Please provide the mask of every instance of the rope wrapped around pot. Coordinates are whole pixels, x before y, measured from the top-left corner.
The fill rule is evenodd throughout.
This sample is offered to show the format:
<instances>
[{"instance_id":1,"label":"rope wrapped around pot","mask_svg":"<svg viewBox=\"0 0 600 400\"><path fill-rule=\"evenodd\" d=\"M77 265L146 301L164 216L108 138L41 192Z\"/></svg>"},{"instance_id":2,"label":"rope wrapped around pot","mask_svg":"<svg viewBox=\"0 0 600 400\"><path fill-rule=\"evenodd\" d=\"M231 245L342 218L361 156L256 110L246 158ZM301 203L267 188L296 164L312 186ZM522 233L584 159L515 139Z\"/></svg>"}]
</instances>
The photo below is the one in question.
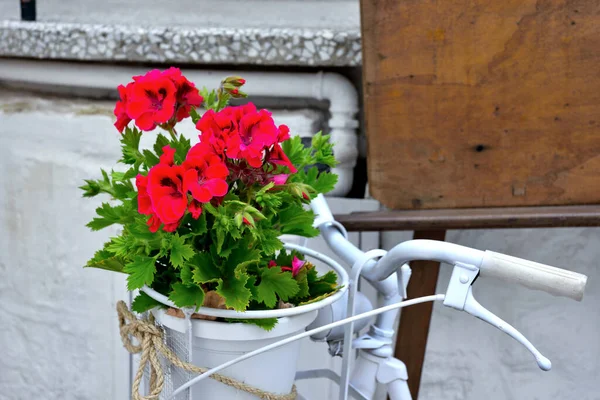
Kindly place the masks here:
<instances>
[{"instance_id":1,"label":"rope wrapped around pot","mask_svg":"<svg viewBox=\"0 0 600 400\"><path fill-rule=\"evenodd\" d=\"M163 343L163 331L151 320L138 319L128 308L124 301L119 301L117 305L120 333L124 347L132 354L141 353L141 359L132 386L132 400L158 400L164 386L164 376L159 357L160 353L173 365L186 371L201 374L209 370L183 361L170 349ZM268 392L232 378L219 374L212 374L210 378L237 389L254 395L263 400L295 400L297 396L297 391L294 385L290 394L277 394ZM146 363L150 368L150 393L146 396L140 395L139 390ZM136 345L132 342L133 337L140 343Z\"/></svg>"}]
</instances>

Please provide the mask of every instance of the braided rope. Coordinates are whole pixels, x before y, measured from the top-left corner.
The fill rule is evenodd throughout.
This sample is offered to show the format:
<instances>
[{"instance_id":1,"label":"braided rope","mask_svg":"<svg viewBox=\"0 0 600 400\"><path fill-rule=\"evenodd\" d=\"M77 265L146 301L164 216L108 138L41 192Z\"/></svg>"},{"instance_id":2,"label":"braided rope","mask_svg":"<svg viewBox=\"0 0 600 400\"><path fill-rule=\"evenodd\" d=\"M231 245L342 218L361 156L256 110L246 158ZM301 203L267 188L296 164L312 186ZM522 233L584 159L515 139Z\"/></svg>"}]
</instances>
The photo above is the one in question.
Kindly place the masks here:
<instances>
[{"instance_id":1,"label":"braided rope","mask_svg":"<svg viewBox=\"0 0 600 400\"><path fill-rule=\"evenodd\" d=\"M178 358L176 354L164 344L162 338L163 332L152 321L139 319L129 310L123 301L119 301L117 305L120 333L124 347L132 354L141 353L140 363L132 385L132 400L157 400L164 387L164 375L159 358L159 354L163 355L168 361L177 367L190 372L201 374L207 371L208 369L185 362ZM223 375L214 373L210 378L237 389L254 395L263 400L295 400L297 396L297 391L294 385L290 394L279 394L271 393ZM150 365L150 393L146 396L140 395L139 390L146 364ZM133 344L132 337L138 340L138 345Z\"/></svg>"}]
</instances>

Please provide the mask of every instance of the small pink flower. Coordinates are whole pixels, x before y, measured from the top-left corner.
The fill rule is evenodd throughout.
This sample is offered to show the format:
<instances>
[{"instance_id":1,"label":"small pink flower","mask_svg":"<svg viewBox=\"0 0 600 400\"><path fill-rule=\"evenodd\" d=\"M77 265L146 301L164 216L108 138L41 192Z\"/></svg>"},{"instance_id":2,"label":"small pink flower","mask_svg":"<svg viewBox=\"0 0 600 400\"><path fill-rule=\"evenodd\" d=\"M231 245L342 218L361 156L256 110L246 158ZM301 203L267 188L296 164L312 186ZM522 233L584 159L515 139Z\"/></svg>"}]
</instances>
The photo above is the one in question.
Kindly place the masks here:
<instances>
[{"instance_id":1,"label":"small pink flower","mask_svg":"<svg viewBox=\"0 0 600 400\"><path fill-rule=\"evenodd\" d=\"M295 255L292 261L292 267L286 266L282 266L281 269L283 271L289 271L293 273L291 274L295 277L303 266L304 266L306 262L297 258Z\"/></svg>"},{"instance_id":2,"label":"small pink flower","mask_svg":"<svg viewBox=\"0 0 600 400\"><path fill-rule=\"evenodd\" d=\"M292 272L293 276L296 276L300 270L305 264L305 261L298 259L295 255L292 262Z\"/></svg>"},{"instance_id":3,"label":"small pink flower","mask_svg":"<svg viewBox=\"0 0 600 400\"><path fill-rule=\"evenodd\" d=\"M271 268L277 266L277 265L276 261L272 260L270 260L268 264L268 267Z\"/></svg>"},{"instance_id":4,"label":"small pink flower","mask_svg":"<svg viewBox=\"0 0 600 400\"><path fill-rule=\"evenodd\" d=\"M289 174L278 174L269 178L269 181L273 182L276 185L283 185L286 183L289 176Z\"/></svg>"}]
</instances>

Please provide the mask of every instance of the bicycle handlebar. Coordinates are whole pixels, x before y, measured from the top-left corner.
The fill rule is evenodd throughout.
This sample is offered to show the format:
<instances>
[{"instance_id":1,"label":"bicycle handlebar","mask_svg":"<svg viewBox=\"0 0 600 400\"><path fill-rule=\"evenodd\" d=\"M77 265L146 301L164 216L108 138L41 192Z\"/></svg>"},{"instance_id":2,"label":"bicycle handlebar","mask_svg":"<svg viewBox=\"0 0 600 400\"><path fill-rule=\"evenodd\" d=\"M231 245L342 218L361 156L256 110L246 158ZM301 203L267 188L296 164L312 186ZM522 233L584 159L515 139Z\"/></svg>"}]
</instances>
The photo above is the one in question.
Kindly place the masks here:
<instances>
[{"instance_id":1,"label":"bicycle handlebar","mask_svg":"<svg viewBox=\"0 0 600 400\"><path fill-rule=\"evenodd\" d=\"M397 271L400 266L410 261L417 260L433 260L450 264L460 262L472 265L480 269L481 276L499 278L509 282L517 283L531 289L541 290L557 296L568 297L578 301L582 300L587 280L586 276L578 273L530 261L490 251L482 251L446 242L427 240L410 240L397 245L376 263L372 262L365 266L363 274L373 281L382 281ZM361 252L353 246L334 228L326 229L326 222L334 220L324 197L320 194L311 205L316 214L318 214L316 226L330 233L326 239L336 253L352 264Z\"/></svg>"},{"instance_id":2,"label":"bicycle handlebar","mask_svg":"<svg viewBox=\"0 0 600 400\"><path fill-rule=\"evenodd\" d=\"M520 284L528 288L533 289L541 290L557 296L562 296L571 298L578 301L582 300L587 280L587 276L578 273L523 259L487 250L484 254L480 267L480 275L499 278L503 280Z\"/></svg>"}]
</instances>

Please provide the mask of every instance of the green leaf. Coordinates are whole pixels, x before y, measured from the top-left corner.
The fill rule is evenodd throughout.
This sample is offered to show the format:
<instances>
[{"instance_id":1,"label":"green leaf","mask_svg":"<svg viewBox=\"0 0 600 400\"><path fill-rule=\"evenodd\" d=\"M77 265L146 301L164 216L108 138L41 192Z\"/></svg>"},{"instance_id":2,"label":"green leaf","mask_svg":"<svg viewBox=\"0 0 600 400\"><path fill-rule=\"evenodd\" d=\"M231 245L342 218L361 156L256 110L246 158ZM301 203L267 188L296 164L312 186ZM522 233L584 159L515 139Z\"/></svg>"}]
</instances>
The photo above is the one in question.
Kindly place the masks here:
<instances>
[{"instance_id":1,"label":"green leaf","mask_svg":"<svg viewBox=\"0 0 600 400\"><path fill-rule=\"evenodd\" d=\"M246 287L249 276L245 273L236 271L235 275L224 278L216 287L216 292L225 299L225 305L232 308L237 311L245 311L252 296L250 289Z\"/></svg>"},{"instance_id":2,"label":"green leaf","mask_svg":"<svg viewBox=\"0 0 600 400\"><path fill-rule=\"evenodd\" d=\"M169 295L169 299L179 307L196 307L196 309L202 305L204 300L204 293L203 289L197 286L188 286L178 282L172 285L173 290Z\"/></svg>"},{"instance_id":3,"label":"green leaf","mask_svg":"<svg viewBox=\"0 0 600 400\"><path fill-rule=\"evenodd\" d=\"M208 252L202 252L200 253L196 253L193 258L188 261L188 263L191 267L193 272L193 279L195 283L202 284L212 282L219 282L221 278L221 272Z\"/></svg>"},{"instance_id":4,"label":"green leaf","mask_svg":"<svg viewBox=\"0 0 600 400\"><path fill-rule=\"evenodd\" d=\"M124 272L124 262L122 258L116 256L111 252L107 250L103 249L96 252L93 258L87 262L86 267L96 268L116 272Z\"/></svg>"},{"instance_id":5,"label":"green leaf","mask_svg":"<svg viewBox=\"0 0 600 400\"><path fill-rule=\"evenodd\" d=\"M337 282L337 276L334 271L329 271L325 274L318 278L316 270L314 267L308 270L307 278L309 287L310 297L317 297L329 293L336 291L338 289Z\"/></svg>"},{"instance_id":6,"label":"green leaf","mask_svg":"<svg viewBox=\"0 0 600 400\"><path fill-rule=\"evenodd\" d=\"M334 156L333 149L333 143L330 142L330 135L322 135L322 132L318 132L317 134L313 136L311 141L312 155L313 159L311 163L316 164L323 164L333 168L338 163Z\"/></svg>"},{"instance_id":7,"label":"green leaf","mask_svg":"<svg viewBox=\"0 0 600 400\"><path fill-rule=\"evenodd\" d=\"M328 173L319 173L317 167L311 167L306 175L305 183L312 187L317 193L326 193L334 189L335 185L338 181L338 177L336 174Z\"/></svg>"},{"instance_id":8,"label":"green leaf","mask_svg":"<svg viewBox=\"0 0 600 400\"><path fill-rule=\"evenodd\" d=\"M228 271L232 271L236 270L245 269L247 266L258 263L260 260L260 250L256 249L249 249L247 240L245 240L240 243L233 249L226 262L226 267Z\"/></svg>"},{"instance_id":9,"label":"green leaf","mask_svg":"<svg viewBox=\"0 0 600 400\"><path fill-rule=\"evenodd\" d=\"M257 300L264 303L267 307L272 308L277 304L277 295L281 300L286 301L298 293L300 289L298 283L295 281L290 272L282 272L280 267L264 268L261 274L261 279L257 289Z\"/></svg>"},{"instance_id":10,"label":"green leaf","mask_svg":"<svg viewBox=\"0 0 600 400\"><path fill-rule=\"evenodd\" d=\"M226 319L227 322L232 323L245 323L249 324L256 325L265 330L265 331L269 331L273 329L276 325L279 319L276 318L267 318L263 319Z\"/></svg>"},{"instance_id":11,"label":"green leaf","mask_svg":"<svg viewBox=\"0 0 600 400\"><path fill-rule=\"evenodd\" d=\"M310 293L309 290L308 277L307 277L309 269L307 264L299 270L297 274L294 278L298 284L299 290L295 297L301 299L308 297Z\"/></svg>"},{"instance_id":12,"label":"green leaf","mask_svg":"<svg viewBox=\"0 0 600 400\"><path fill-rule=\"evenodd\" d=\"M139 168L141 164L141 160L137 160L132 167L127 170L124 174L123 177L124 181L126 179L131 179L136 177L139 173Z\"/></svg>"},{"instance_id":13,"label":"green leaf","mask_svg":"<svg viewBox=\"0 0 600 400\"><path fill-rule=\"evenodd\" d=\"M314 303L322 300L329 297L335 293L343 287L341 286L333 288L333 291L324 294L310 299L305 301L298 304L298 306Z\"/></svg>"},{"instance_id":14,"label":"green leaf","mask_svg":"<svg viewBox=\"0 0 600 400\"><path fill-rule=\"evenodd\" d=\"M300 136L295 136L287 140L282 143L282 148L284 152L288 157L292 164L298 168L298 169L302 169L306 164L307 158L310 154L311 150L306 148L302 142Z\"/></svg>"},{"instance_id":15,"label":"green leaf","mask_svg":"<svg viewBox=\"0 0 600 400\"><path fill-rule=\"evenodd\" d=\"M217 239L216 243L216 247L217 253L221 253L225 239L226 233L225 229L219 226L217 227L216 228L216 239Z\"/></svg>"},{"instance_id":16,"label":"green leaf","mask_svg":"<svg viewBox=\"0 0 600 400\"><path fill-rule=\"evenodd\" d=\"M126 164L134 164L137 162L143 161L143 155L139 151L139 145L142 134L143 133L135 128L126 127L121 137L121 145L122 153L123 157L120 161Z\"/></svg>"},{"instance_id":17,"label":"green leaf","mask_svg":"<svg viewBox=\"0 0 600 400\"><path fill-rule=\"evenodd\" d=\"M270 255L275 253L283 248L283 242L279 238L279 232L273 229L265 229L259 231L260 244L260 248L263 254Z\"/></svg>"},{"instance_id":18,"label":"green leaf","mask_svg":"<svg viewBox=\"0 0 600 400\"><path fill-rule=\"evenodd\" d=\"M145 163L148 168L150 168L158 164L159 162L159 157L157 157L154 153L147 149L143 149L143 154L145 158Z\"/></svg>"},{"instance_id":19,"label":"green leaf","mask_svg":"<svg viewBox=\"0 0 600 400\"><path fill-rule=\"evenodd\" d=\"M182 163L186 159L187 154L191 147L191 141L180 134L179 137L175 139L170 142L171 147L172 147L176 150L174 158L175 162L178 164Z\"/></svg>"},{"instance_id":20,"label":"green leaf","mask_svg":"<svg viewBox=\"0 0 600 400\"><path fill-rule=\"evenodd\" d=\"M135 191L132 184L128 181L120 182L113 182L114 198L124 200L132 197L136 195Z\"/></svg>"},{"instance_id":21,"label":"green leaf","mask_svg":"<svg viewBox=\"0 0 600 400\"><path fill-rule=\"evenodd\" d=\"M196 109L192 107L190 110L190 115L194 124L195 125L201 118L200 114L198 113Z\"/></svg>"},{"instance_id":22,"label":"green leaf","mask_svg":"<svg viewBox=\"0 0 600 400\"><path fill-rule=\"evenodd\" d=\"M188 263L186 263L181 267L180 272L180 278L183 283L187 285L191 285L194 283L193 276L192 266Z\"/></svg>"},{"instance_id":23,"label":"green leaf","mask_svg":"<svg viewBox=\"0 0 600 400\"><path fill-rule=\"evenodd\" d=\"M304 209L301 205L296 204L292 204L284 209L280 210L279 217L279 223L281 227L281 233L286 234L297 235L307 237L317 237L320 231L312 226L315 216L313 212Z\"/></svg>"},{"instance_id":24,"label":"green leaf","mask_svg":"<svg viewBox=\"0 0 600 400\"><path fill-rule=\"evenodd\" d=\"M124 272L130 274L127 280L128 282L127 286L130 291L141 288L145 285L149 286L152 284L156 270L155 264L156 260L154 257L139 256L135 256L132 262L125 265Z\"/></svg>"},{"instance_id":25,"label":"green leaf","mask_svg":"<svg viewBox=\"0 0 600 400\"><path fill-rule=\"evenodd\" d=\"M207 233L208 231L207 225L206 214L202 213L197 220L192 218L189 222L191 228L191 232L194 236L203 235Z\"/></svg>"},{"instance_id":26,"label":"green leaf","mask_svg":"<svg viewBox=\"0 0 600 400\"><path fill-rule=\"evenodd\" d=\"M195 252L193 247L190 245L185 243L185 239L181 237L176 233L171 236L170 241L170 260L172 265L177 268L181 267L184 263L184 261L189 259L194 256Z\"/></svg>"},{"instance_id":27,"label":"green leaf","mask_svg":"<svg viewBox=\"0 0 600 400\"><path fill-rule=\"evenodd\" d=\"M85 180L86 185L80 186L79 188L84 191L83 197L92 197L97 195L100 193L107 193L114 197L115 195L112 185L107 173L102 168L101 171L103 178L100 180Z\"/></svg>"},{"instance_id":28,"label":"green leaf","mask_svg":"<svg viewBox=\"0 0 600 400\"><path fill-rule=\"evenodd\" d=\"M144 292L140 292L133 301L131 307L132 311L138 313L142 313L156 307L163 307L164 305L156 300L155 300L145 293Z\"/></svg>"},{"instance_id":29,"label":"green leaf","mask_svg":"<svg viewBox=\"0 0 600 400\"><path fill-rule=\"evenodd\" d=\"M90 222L86 226L95 231L102 229L113 224L121 222L121 218L124 212L124 206L112 206L108 203L103 203L102 206L96 209L96 213L101 217L99 218L95 218Z\"/></svg>"},{"instance_id":30,"label":"green leaf","mask_svg":"<svg viewBox=\"0 0 600 400\"><path fill-rule=\"evenodd\" d=\"M120 236L111 238L111 240L106 248L109 251L113 253L118 256L127 256L130 251L131 247L131 243L125 235Z\"/></svg>"},{"instance_id":31,"label":"green leaf","mask_svg":"<svg viewBox=\"0 0 600 400\"><path fill-rule=\"evenodd\" d=\"M166 137L162 134L158 134L156 140L155 144L153 146L154 152L160 157L163 153L163 147L169 144L170 143L167 137Z\"/></svg>"}]
</instances>

